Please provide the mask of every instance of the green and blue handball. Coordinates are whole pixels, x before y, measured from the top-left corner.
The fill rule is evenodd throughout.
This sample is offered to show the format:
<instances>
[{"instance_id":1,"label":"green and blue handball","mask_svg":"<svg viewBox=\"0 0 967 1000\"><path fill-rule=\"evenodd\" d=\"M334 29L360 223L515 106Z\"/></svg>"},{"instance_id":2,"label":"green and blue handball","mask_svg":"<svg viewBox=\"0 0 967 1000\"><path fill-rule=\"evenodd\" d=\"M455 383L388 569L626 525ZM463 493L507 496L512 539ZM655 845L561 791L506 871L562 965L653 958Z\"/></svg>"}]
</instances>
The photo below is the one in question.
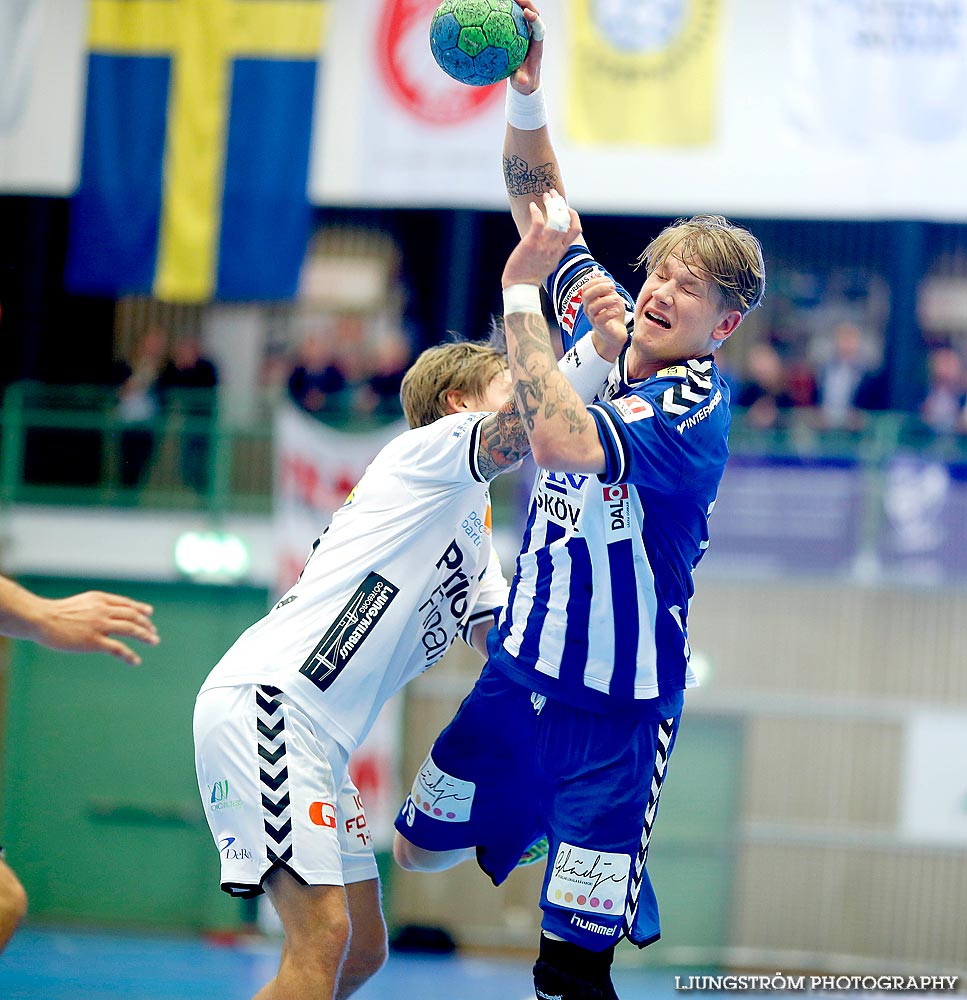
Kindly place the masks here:
<instances>
[{"instance_id":1,"label":"green and blue handball","mask_svg":"<svg viewBox=\"0 0 967 1000\"><path fill-rule=\"evenodd\" d=\"M526 56L531 36L531 29L521 7L513 0L443 0L433 15L430 27L430 47L436 62L453 79L471 86L489 86L511 76L520 66Z\"/></svg>"}]
</instances>

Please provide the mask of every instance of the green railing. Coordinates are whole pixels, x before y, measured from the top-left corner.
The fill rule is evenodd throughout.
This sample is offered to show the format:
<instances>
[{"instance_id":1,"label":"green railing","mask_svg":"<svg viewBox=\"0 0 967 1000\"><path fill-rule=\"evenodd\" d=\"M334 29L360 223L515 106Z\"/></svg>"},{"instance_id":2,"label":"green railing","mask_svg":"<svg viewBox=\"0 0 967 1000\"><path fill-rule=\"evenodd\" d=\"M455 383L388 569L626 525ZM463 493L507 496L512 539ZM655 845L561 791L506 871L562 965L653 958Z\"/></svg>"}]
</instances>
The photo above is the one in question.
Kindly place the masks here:
<instances>
[{"instance_id":1,"label":"green railing","mask_svg":"<svg viewBox=\"0 0 967 1000\"><path fill-rule=\"evenodd\" d=\"M6 388L0 410L0 503L48 503L85 506L131 506L161 509L197 509L215 512L262 513L270 511L272 487L272 415L278 398L266 395L247 401L246 418L230 417L207 396L194 391L168 394L162 415L135 428L121 421L113 389L89 386L56 386L22 381ZM931 434L913 415L889 412L866 415L856 430L823 429L813 411L799 409L786 416L783 427L764 429L753 426L742 411L734 413L730 445L733 455L746 455L853 460L864 466L874 481L882 473L889 458L901 451L910 451L947 463L967 463L967 436ZM132 428L150 433L154 446L141 483L127 485L122 474L122 439ZM365 431L399 418L398 414L362 417L338 402L324 419L331 426ZM183 457L188 446L201 453L201 469L188 476Z\"/></svg>"},{"instance_id":2,"label":"green railing","mask_svg":"<svg viewBox=\"0 0 967 1000\"><path fill-rule=\"evenodd\" d=\"M6 388L0 410L0 504L20 503L134 507L262 514L270 510L272 487L272 417L278 398L265 393L247 401L244 418L229 416L210 392L191 390L167 392L161 413L155 419L136 424L125 423L120 416L115 391L101 386L57 386L21 381ZM139 483L127 482L121 465L126 434L149 435L152 450ZM359 416L338 402L324 417L328 426L366 430L386 424L393 416Z\"/></svg>"}]
</instances>

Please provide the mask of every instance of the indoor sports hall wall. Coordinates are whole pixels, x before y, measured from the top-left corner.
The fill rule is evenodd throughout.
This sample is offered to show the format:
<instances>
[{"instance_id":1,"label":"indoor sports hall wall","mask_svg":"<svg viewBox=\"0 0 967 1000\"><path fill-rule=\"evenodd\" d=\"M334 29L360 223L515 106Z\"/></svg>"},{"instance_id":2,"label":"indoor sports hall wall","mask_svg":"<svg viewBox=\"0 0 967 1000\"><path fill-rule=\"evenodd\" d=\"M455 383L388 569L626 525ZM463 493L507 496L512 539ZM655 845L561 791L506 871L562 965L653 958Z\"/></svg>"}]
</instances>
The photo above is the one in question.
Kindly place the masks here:
<instances>
[{"instance_id":1,"label":"indoor sports hall wall","mask_svg":"<svg viewBox=\"0 0 967 1000\"><path fill-rule=\"evenodd\" d=\"M967 772L967 696L966 592L872 587L815 581L758 583L718 576L701 580L691 617L693 651L706 676L702 687L690 694L665 788L648 863L662 907L665 939L647 951L645 962L719 963L774 968L967 970ZM393 901L396 917L442 923L467 942L508 945L530 940L539 916L532 904L541 876L527 870L515 873L505 890L496 893L472 871L459 870L439 876L398 875ZM473 663L454 663L423 676L410 690L405 773L412 773L426 752L427 739L447 721L472 677Z\"/></svg>"},{"instance_id":2,"label":"indoor sports hall wall","mask_svg":"<svg viewBox=\"0 0 967 1000\"><path fill-rule=\"evenodd\" d=\"M25 585L53 598L89 588L118 590L152 604L162 644L146 652L143 665L134 669L103 656L67 656L27 642L10 643L2 788L2 831L8 858L29 892L32 921L85 925L191 929L238 926L242 916L241 904L218 890L218 864L198 795L193 760L191 721L195 695L210 667L241 631L267 610L264 589L116 581L19 577Z\"/></svg>"},{"instance_id":3,"label":"indoor sports hall wall","mask_svg":"<svg viewBox=\"0 0 967 1000\"><path fill-rule=\"evenodd\" d=\"M966 971L967 819L963 795L967 701L965 592L810 582L761 583L718 576L703 579L692 615L693 646L705 683L690 695L648 862L662 903L665 938L642 961L883 971L887 968ZM94 657L65 657L21 642L13 645L5 736L3 830L10 856L31 894L33 920L76 924L188 929L238 929L248 917L242 906L216 890L216 862L197 795L192 767L190 720L194 693L212 662L265 607L264 590L154 583L127 585L131 595L154 603L163 642L137 671ZM386 908L391 922L442 925L467 947L524 948L536 932L539 871L520 870L499 890L468 866L442 875L423 876L390 871ZM461 647L411 686L406 707L400 774L407 782L471 683L478 663ZM25 582L54 597L86 584L29 577Z\"/></svg>"}]
</instances>

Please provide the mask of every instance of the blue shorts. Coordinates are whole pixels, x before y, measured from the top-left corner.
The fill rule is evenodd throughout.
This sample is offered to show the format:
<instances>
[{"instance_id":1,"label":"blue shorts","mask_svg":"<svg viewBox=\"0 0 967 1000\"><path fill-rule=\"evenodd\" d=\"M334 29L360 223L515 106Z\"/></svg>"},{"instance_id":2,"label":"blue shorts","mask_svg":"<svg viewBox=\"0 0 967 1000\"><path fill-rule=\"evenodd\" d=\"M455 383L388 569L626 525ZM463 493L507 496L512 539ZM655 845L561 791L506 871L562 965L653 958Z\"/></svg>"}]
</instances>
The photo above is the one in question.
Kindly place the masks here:
<instances>
[{"instance_id":1,"label":"blue shorts","mask_svg":"<svg viewBox=\"0 0 967 1000\"><path fill-rule=\"evenodd\" d=\"M645 866L667 761L674 743L680 717L657 722L628 717L592 714L530 692L488 663L477 683L431 749L396 820L396 829L410 842L429 851L443 851L476 846L479 865L498 886L515 867L523 852L544 834L549 838L549 854L542 891L543 929L591 950L602 951L626 936L642 948L660 937L657 902Z\"/></svg>"}]
</instances>

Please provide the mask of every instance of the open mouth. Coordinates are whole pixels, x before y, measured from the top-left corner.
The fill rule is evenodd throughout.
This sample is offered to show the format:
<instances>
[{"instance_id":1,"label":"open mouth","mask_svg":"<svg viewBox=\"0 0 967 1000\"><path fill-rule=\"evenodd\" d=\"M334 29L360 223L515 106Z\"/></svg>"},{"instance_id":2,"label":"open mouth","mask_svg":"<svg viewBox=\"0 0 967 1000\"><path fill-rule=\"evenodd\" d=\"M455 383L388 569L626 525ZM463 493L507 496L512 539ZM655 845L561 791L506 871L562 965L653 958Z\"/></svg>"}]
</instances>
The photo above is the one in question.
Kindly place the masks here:
<instances>
[{"instance_id":1,"label":"open mouth","mask_svg":"<svg viewBox=\"0 0 967 1000\"><path fill-rule=\"evenodd\" d=\"M666 330L670 329L671 325L667 319L660 315L647 310L644 315L647 320L657 325Z\"/></svg>"}]
</instances>

